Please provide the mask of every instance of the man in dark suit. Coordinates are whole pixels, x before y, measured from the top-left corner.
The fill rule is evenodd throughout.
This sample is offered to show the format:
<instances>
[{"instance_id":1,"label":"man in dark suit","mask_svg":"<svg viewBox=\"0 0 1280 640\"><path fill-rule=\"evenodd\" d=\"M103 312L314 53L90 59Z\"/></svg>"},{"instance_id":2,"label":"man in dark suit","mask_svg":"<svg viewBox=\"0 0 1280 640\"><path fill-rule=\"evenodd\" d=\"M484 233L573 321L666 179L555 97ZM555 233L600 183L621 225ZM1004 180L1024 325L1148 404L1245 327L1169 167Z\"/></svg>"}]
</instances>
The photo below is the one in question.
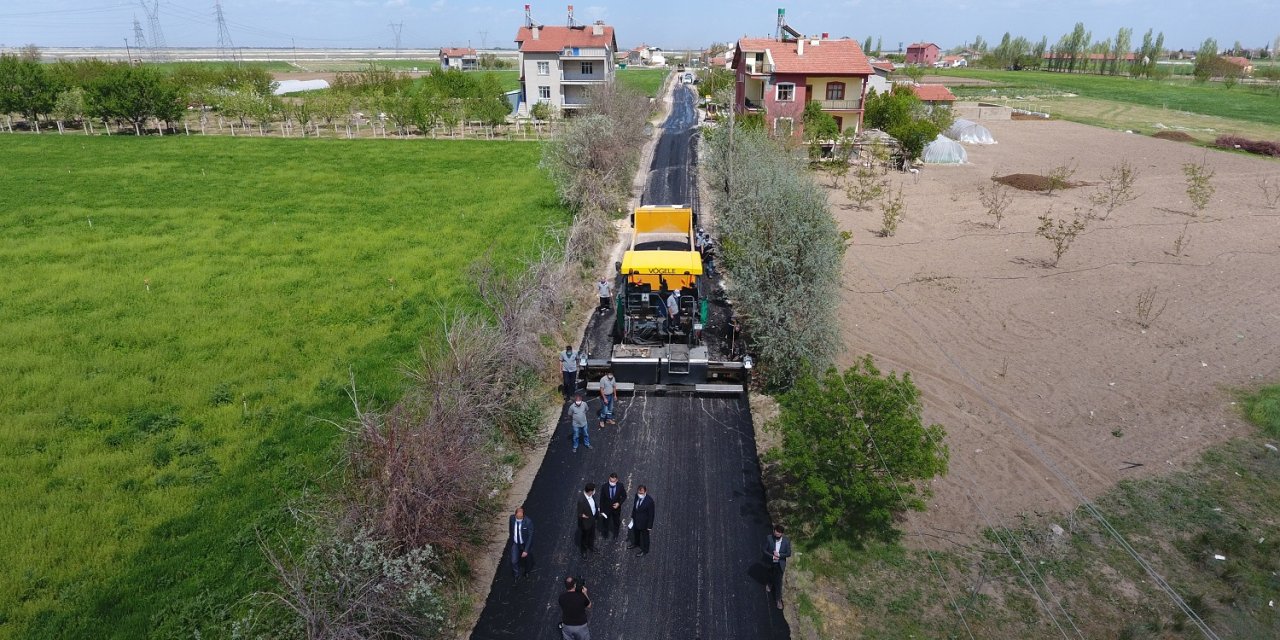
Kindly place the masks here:
<instances>
[{"instance_id":1,"label":"man in dark suit","mask_svg":"<svg viewBox=\"0 0 1280 640\"><path fill-rule=\"evenodd\" d=\"M766 537L763 551L770 568L769 581L766 585L766 591L773 594L778 610L783 608L782 594L783 578L786 567L787 559L792 555L791 542L784 534L784 527L780 524L774 524L773 533Z\"/></svg>"},{"instance_id":2,"label":"man in dark suit","mask_svg":"<svg viewBox=\"0 0 1280 640\"><path fill-rule=\"evenodd\" d=\"M594 544L596 520L600 513L594 495L596 487L593 483L587 483L578 501L577 513L578 527L580 535L579 539L580 553L584 559L589 551L595 552Z\"/></svg>"},{"instance_id":3,"label":"man in dark suit","mask_svg":"<svg viewBox=\"0 0 1280 640\"><path fill-rule=\"evenodd\" d=\"M622 507L627 497L626 488L619 482L617 473L610 473L608 483L601 488L600 497L603 507L603 511L607 518L604 523L604 536L612 535L613 538L617 538L620 530Z\"/></svg>"},{"instance_id":4,"label":"man in dark suit","mask_svg":"<svg viewBox=\"0 0 1280 640\"><path fill-rule=\"evenodd\" d=\"M522 578L522 566L527 560L533 537L531 519L525 516L523 505L519 506L509 518L508 532L510 548L509 555L514 576L517 581Z\"/></svg>"},{"instance_id":5,"label":"man in dark suit","mask_svg":"<svg viewBox=\"0 0 1280 640\"><path fill-rule=\"evenodd\" d=\"M632 512L632 522L630 526L634 537L634 542L628 548L639 548L635 555L640 558L649 552L650 544L650 533L653 526L655 514L655 506L654 499L647 495L647 487L639 484Z\"/></svg>"}]
</instances>

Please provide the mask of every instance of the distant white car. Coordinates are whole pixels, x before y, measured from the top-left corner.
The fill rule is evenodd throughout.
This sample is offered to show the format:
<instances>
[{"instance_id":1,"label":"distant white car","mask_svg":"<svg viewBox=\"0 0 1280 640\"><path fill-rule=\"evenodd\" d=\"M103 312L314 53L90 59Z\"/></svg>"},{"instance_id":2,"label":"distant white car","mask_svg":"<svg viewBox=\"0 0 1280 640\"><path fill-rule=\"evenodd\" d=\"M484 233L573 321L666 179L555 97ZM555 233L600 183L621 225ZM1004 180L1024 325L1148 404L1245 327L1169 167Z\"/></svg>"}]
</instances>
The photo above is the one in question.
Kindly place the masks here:
<instances>
[{"instance_id":1,"label":"distant white car","mask_svg":"<svg viewBox=\"0 0 1280 640\"><path fill-rule=\"evenodd\" d=\"M693 84L693 73L685 73L683 77L683 83L688 84Z\"/></svg>"}]
</instances>

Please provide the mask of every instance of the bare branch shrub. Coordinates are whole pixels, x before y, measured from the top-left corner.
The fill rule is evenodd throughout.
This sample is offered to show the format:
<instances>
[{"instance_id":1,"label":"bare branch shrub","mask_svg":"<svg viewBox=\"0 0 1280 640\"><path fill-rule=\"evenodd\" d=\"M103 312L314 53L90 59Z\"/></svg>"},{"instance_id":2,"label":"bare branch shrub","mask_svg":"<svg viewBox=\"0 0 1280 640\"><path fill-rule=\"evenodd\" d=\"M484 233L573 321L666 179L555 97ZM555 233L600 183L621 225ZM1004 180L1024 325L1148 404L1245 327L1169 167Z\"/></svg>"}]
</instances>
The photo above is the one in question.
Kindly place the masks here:
<instances>
[{"instance_id":1,"label":"bare branch shrub","mask_svg":"<svg viewBox=\"0 0 1280 640\"><path fill-rule=\"evenodd\" d=\"M876 170L874 161L869 162L860 160L854 173L853 180L846 185L846 195L855 206L860 209L866 209L868 203L879 198L884 192L888 181L882 177L883 173Z\"/></svg>"},{"instance_id":2,"label":"bare branch shrub","mask_svg":"<svg viewBox=\"0 0 1280 640\"><path fill-rule=\"evenodd\" d=\"M567 120L561 134L544 145L541 165L557 184L561 200L580 212L614 212L623 206L629 194L632 180L646 136L644 130L649 114L648 99L615 83L592 86L588 94L589 107L582 116Z\"/></svg>"},{"instance_id":3,"label":"bare branch shrub","mask_svg":"<svg viewBox=\"0 0 1280 640\"><path fill-rule=\"evenodd\" d=\"M1203 212L1209 203L1216 189L1212 183L1216 170L1211 166L1207 164L1207 158L1202 158L1200 162L1188 162L1183 165L1183 171L1186 178L1186 192L1193 208L1193 215L1198 215Z\"/></svg>"},{"instance_id":4,"label":"bare branch shrub","mask_svg":"<svg viewBox=\"0 0 1280 640\"><path fill-rule=\"evenodd\" d=\"M1050 170L1047 176L1047 188L1046 195L1052 196L1055 191L1064 189L1071 186L1070 180L1076 172L1078 166L1074 159L1066 163L1055 167Z\"/></svg>"},{"instance_id":5,"label":"bare branch shrub","mask_svg":"<svg viewBox=\"0 0 1280 640\"><path fill-rule=\"evenodd\" d=\"M1177 257L1182 256L1184 252L1189 246L1191 241L1187 234L1189 223L1184 223L1180 233L1173 241L1173 251L1165 253Z\"/></svg>"},{"instance_id":6,"label":"bare branch shrub","mask_svg":"<svg viewBox=\"0 0 1280 640\"><path fill-rule=\"evenodd\" d=\"M1078 215L1069 221L1065 219L1055 218L1052 214L1052 206L1047 212L1039 217L1040 225L1036 232L1038 236L1043 237L1050 241L1053 246L1054 258L1049 266L1056 267L1060 259L1068 250L1074 240L1085 227L1085 223L1080 219Z\"/></svg>"},{"instance_id":7,"label":"bare branch shrub","mask_svg":"<svg viewBox=\"0 0 1280 640\"><path fill-rule=\"evenodd\" d=\"M1101 219L1106 220L1116 209L1132 202L1140 196L1133 188L1139 173L1125 158L1117 164L1111 167L1109 172L1100 176L1102 183L1096 192L1090 196L1090 202L1102 209Z\"/></svg>"},{"instance_id":8,"label":"bare branch shrub","mask_svg":"<svg viewBox=\"0 0 1280 640\"><path fill-rule=\"evenodd\" d=\"M889 237L895 234L899 222L905 217L905 200L901 184L896 193L888 191L885 199L881 202L882 226L878 233L882 237Z\"/></svg>"},{"instance_id":9,"label":"bare branch shrub","mask_svg":"<svg viewBox=\"0 0 1280 640\"><path fill-rule=\"evenodd\" d=\"M1160 316L1167 306L1167 300L1160 302L1157 306L1157 294L1159 289L1155 286L1151 286L1138 293L1136 300L1136 314L1137 322L1141 328L1148 329Z\"/></svg>"},{"instance_id":10,"label":"bare branch shrub","mask_svg":"<svg viewBox=\"0 0 1280 640\"><path fill-rule=\"evenodd\" d=\"M980 202L994 221L994 227L1000 228L1004 215L1012 203L1012 194L1006 184L995 181L995 175L989 184L978 187Z\"/></svg>"},{"instance_id":11,"label":"bare branch shrub","mask_svg":"<svg viewBox=\"0 0 1280 640\"><path fill-rule=\"evenodd\" d=\"M295 555L283 546L278 551L260 540L260 546L276 574L279 590L259 595L271 606L279 607L290 613L300 626L301 635L309 640L361 640L367 638L442 638L448 630L441 595L441 578L432 568L439 560L431 547L422 547L400 552L348 520L322 524L316 540L301 553Z\"/></svg>"},{"instance_id":12,"label":"bare branch shrub","mask_svg":"<svg viewBox=\"0 0 1280 640\"><path fill-rule=\"evenodd\" d=\"M1265 205L1270 209L1276 209L1280 203L1280 183L1274 184L1270 184L1270 179L1265 177L1259 180L1258 186L1263 195Z\"/></svg>"}]
</instances>

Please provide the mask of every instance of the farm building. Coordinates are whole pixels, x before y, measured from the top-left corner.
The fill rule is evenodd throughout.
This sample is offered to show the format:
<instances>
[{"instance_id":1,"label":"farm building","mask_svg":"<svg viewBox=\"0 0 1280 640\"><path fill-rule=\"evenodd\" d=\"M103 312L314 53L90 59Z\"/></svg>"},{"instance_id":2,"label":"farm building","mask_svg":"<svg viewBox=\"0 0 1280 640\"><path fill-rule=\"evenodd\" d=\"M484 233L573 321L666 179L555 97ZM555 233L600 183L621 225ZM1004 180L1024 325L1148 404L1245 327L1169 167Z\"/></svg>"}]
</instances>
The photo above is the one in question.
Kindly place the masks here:
<instances>
[{"instance_id":1,"label":"farm building","mask_svg":"<svg viewBox=\"0 0 1280 640\"><path fill-rule=\"evenodd\" d=\"M933 43L927 42L912 43L907 48L905 60L907 64L916 64L926 66L933 66L938 59L941 51L939 46Z\"/></svg>"}]
</instances>

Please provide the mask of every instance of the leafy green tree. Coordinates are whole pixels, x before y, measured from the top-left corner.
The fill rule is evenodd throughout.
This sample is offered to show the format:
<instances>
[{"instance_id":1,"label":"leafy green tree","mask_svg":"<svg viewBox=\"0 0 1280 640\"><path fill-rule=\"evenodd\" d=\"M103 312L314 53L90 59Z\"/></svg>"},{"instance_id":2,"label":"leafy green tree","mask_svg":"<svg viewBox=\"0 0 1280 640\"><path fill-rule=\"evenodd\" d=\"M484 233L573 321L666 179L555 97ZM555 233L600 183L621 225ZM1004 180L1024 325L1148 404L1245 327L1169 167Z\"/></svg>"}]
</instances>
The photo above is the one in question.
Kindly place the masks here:
<instances>
[{"instance_id":1,"label":"leafy green tree","mask_svg":"<svg viewBox=\"0 0 1280 640\"><path fill-rule=\"evenodd\" d=\"M0 56L0 113L20 113L33 126L38 127L38 120L41 115L47 115L53 110L57 96L61 89L54 76L48 72L46 66L33 59L5 54Z\"/></svg>"},{"instance_id":2,"label":"leafy green tree","mask_svg":"<svg viewBox=\"0 0 1280 640\"><path fill-rule=\"evenodd\" d=\"M58 93L52 112L53 116L60 122L78 122L84 118L86 111L86 104L85 91L80 87L76 86Z\"/></svg>"},{"instance_id":3,"label":"leafy green tree","mask_svg":"<svg viewBox=\"0 0 1280 640\"><path fill-rule=\"evenodd\" d=\"M1193 76L1196 82L1202 83L1210 79L1218 69L1219 55L1216 40L1212 38L1207 38L1202 44L1199 49L1196 56L1193 72Z\"/></svg>"},{"instance_id":4,"label":"leafy green tree","mask_svg":"<svg viewBox=\"0 0 1280 640\"><path fill-rule=\"evenodd\" d=\"M550 119L551 115L551 108L549 103L543 101L539 101L533 105L530 112L533 118L540 121L546 121Z\"/></svg>"},{"instance_id":5,"label":"leafy green tree","mask_svg":"<svg viewBox=\"0 0 1280 640\"><path fill-rule=\"evenodd\" d=\"M939 125L944 123L949 125L950 112L933 115L926 107L910 87L896 84L889 92L881 94L873 93L866 100L865 121L868 127L884 131L899 141L910 159L917 159L923 151L924 146L934 139L942 129ZM943 110L933 109L935 113Z\"/></svg>"},{"instance_id":6,"label":"leafy green tree","mask_svg":"<svg viewBox=\"0 0 1280 640\"><path fill-rule=\"evenodd\" d=\"M872 55L872 38L869 34L862 44L862 49L865 55Z\"/></svg>"},{"instance_id":7,"label":"leafy green tree","mask_svg":"<svg viewBox=\"0 0 1280 640\"><path fill-rule=\"evenodd\" d=\"M136 134L141 135L141 128L145 121L152 118L165 122L176 120L182 112L178 89L172 81L153 67L143 66L135 67L121 63L110 65L109 70L87 88L91 108L100 118L128 122L134 126Z\"/></svg>"},{"instance_id":8,"label":"leafy green tree","mask_svg":"<svg viewBox=\"0 0 1280 640\"><path fill-rule=\"evenodd\" d=\"M822 104L814 99L806 103L803 114L804 132L806 139L810 141L821 140L832 140L840 135L839 127L834 117L822 109Z\"/></svg>"},{"instance_id":9,"label":"leafy green tree","mask_svg":"<svg viewBox=\"0 0 1280 640\"><path fill-rule=\"evenodd\" d=\"M779 397L782 412L771 426L781 432L782 445L765 456L767 461L776 463L783 477L792 480L784 486L784 500L793 506L790 516L813 538L859 543L869 536L893 540L900 534L893 528L895 516L905 510L925 510L924 498L930 496L927 481L947 473L949 455L943 426L923 424L921 396L910 374L882 374L869 355L842 373L832 368L820 376L803 375L791 390Z\"/></svg>"}]
</instances>

